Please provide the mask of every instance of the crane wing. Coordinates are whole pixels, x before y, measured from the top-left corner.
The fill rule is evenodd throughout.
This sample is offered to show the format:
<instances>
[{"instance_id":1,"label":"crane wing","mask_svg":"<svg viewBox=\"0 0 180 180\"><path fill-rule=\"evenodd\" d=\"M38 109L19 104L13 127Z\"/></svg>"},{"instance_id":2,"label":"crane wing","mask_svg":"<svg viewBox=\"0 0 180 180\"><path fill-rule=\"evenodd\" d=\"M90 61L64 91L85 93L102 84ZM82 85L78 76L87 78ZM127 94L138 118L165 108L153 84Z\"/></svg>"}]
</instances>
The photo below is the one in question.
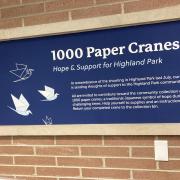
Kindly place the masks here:
<instances>
[{"instance_id":1,"label":"crane wing","mask_svg":"<svg viewBox=\"0 0 180 180\"><path fill-rule=\"evenodd\" d=\"M50 93L46 91L39 90L37 91L47 99L50 95Z\"/></svg>"},{"instance_id":2,"label":"crane wing","mask_svg":"<svg viewBox=\"0 0 180 180\"><path fill-rule=\"evenodd\" d=\"M20 69L16 70L12 70L9 72L16 76L20 78L21 78L23 73L24 73L25 69Z\"/></svg>"},{"instance_id":3,"label":"crane wing","mask_svg":"<svg viewBox=\"0 0 180 180\"><path fill-rule=\"evenodd\" d=\"M45 91L50 92L48 93L52 96L54 96L55 92L56 91L52 88L47 86L45 86Z\"/></svg>"},{"instance_id":4,"label":"crane wing","mask_svg":"<svg viewBox=\"0 0 180 180\"><path fill-rule=\"evenodd\" d=\"M25 106L29 107L30 104L29 103L23 95L21 94L19 99Z\"/></svg>"},{"instance_id":5,"label":"crane wing","mask_svg":"<svg viewBox=\"0 0 180 180\"><path fill-rule=\"evenodd\" d=\"M16 63L16 68L19 69L27 69L27 65L21 64Z\"/></svg>"},{"instance_id":6,"label":"crane wing","mask_svg":"<svg viewBox=\"0 0 180 180\"><path fill-rule=\"evenodd\" d=\"M27 104L28 103L24 104L26 103L20 99L18 99L13 95L11 94L12 99L15 107L17 109L15 110L22 111L26 111L28 109L29 105L29 103Z\"/></svg>"}]
</instances>

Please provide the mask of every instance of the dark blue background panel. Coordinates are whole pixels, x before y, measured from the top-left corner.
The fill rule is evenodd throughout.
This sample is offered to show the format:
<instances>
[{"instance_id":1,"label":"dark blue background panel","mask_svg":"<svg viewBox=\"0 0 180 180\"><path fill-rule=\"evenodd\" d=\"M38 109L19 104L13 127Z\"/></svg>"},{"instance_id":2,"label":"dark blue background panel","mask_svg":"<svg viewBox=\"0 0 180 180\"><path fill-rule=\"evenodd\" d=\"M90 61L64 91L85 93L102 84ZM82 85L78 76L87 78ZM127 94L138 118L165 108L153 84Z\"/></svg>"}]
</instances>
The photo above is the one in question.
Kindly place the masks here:
<instances>
[{"instance_id":1,"label":"dark blue background panel","mask_svg":"<svg viewBox=\"0 0 180 180\"><path fill-rule=\"evenodd\" d=\"M174 22L113 29L46 37L9 41L0 43L1 64L0 69L1 74L0 79L0 125L14 125L69 124L91 124L136 123L180 123L180 21Z\"/></svg>"}]
</instances>

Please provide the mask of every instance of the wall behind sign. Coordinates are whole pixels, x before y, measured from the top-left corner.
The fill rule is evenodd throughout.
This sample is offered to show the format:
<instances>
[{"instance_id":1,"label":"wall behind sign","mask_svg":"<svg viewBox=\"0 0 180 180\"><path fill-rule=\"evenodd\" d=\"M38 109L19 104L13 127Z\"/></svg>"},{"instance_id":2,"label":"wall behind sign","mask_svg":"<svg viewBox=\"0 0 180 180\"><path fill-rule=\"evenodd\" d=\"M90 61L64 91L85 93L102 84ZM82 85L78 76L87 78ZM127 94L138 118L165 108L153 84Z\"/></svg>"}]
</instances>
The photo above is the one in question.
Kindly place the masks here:
<instances>
[{"instance_id":1,"label":"wall behind sign","mask_svg":"<svg viewBox=\"0 0 180 180\"><path fill-rule=\"evenodd\" d=\"M180 179L180 136L164 136L160 137L150 136L76 136L41 137L39 136L33 137L17 137L0 137L0 177L10 177L19 179L38 180L82 180L112 179L132 179L169 180L167 179L175 180ZM174 6L180 4L180 0L0 0L0 29L12 28L65 21L72 21L76 19L91 18L102 16L135 12ZM170 158L169 162L154 162L153 143L154 139L165 139L169 140L169 152Z\"/></svg>"}]
</instances>

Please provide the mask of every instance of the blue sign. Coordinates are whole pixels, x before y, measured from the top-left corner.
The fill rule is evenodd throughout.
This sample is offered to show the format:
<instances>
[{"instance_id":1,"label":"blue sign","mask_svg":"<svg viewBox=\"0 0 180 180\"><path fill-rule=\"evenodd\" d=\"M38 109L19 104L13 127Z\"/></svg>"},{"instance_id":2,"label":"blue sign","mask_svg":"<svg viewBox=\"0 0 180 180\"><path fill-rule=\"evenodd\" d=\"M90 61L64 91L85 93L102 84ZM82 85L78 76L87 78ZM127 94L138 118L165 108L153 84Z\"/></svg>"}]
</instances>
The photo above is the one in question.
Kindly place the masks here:
<instances>
[{"instance_id":1,"label":"blue sign","mask_svg":"<svg viewBox=\"0 0 180 180\"><path fill-rule=\"evenodd\" d=\"M118 28L88 32L84 32L72 34L28 39L3 42L0 43L1 64L0 69L1 74L0 79L0 125L35 125L80 124L97 124L130 123L180 123L180 21L173 22L124 28Z\"/></svg>"}]
</instances>

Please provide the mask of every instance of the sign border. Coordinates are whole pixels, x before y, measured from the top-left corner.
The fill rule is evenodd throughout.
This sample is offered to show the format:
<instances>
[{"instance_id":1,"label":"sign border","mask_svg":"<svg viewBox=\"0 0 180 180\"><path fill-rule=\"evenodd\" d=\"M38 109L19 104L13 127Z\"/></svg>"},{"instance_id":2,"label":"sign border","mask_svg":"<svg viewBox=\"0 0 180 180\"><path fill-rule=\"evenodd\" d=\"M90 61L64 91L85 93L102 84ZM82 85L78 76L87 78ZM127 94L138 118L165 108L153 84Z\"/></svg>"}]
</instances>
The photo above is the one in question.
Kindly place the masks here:
<instances>
[{"instance_id":1,"label":"sign border","mask_svg":"<svg viewBox=\"0 0 180 180\"><path fill-rule=\"evenodd\" d=\"M180 5L177 6L160 9L138 12L126 14L122 14L100 17L85 19L63 22L47 24L15 28L11 29L4 29L0 30L0 42L4 41L13 40L25 39L29 38L40 37L73 33L89 31L106 29L131 26L140 25L151 24L163 22L167 22L180 20ZM0 136L31 135L35 136L40 135L79 135L180 135L180 123L164 124L166 123L158 123L156 124L97 124L75 125L56 125L44 126L40 125L24 126L0 126Z\"/></svg>"}]
</instances>

